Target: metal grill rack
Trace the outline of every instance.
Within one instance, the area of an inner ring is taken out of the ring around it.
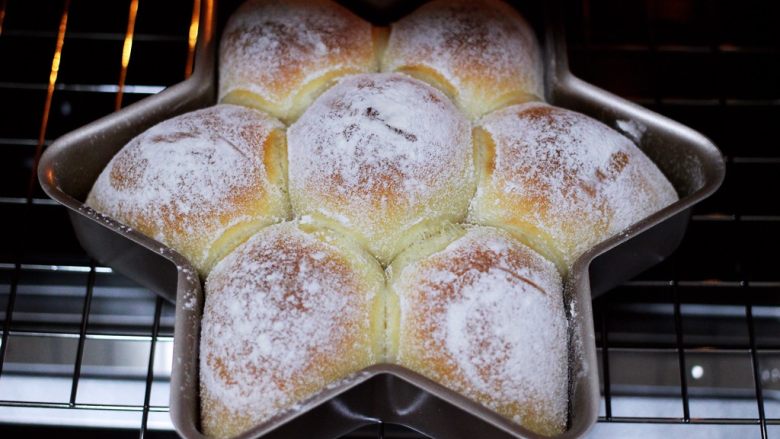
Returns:
[[[582,78],[686,124],[711,137],[727,157],[726,181],[719,192],[695,209],[686,239],[673,258],[594,302],[594,316],[598,333],[603,404],[594,437],[780,437],[780,260],[768,250],[780,244],[780,205],[775,194],[780,187],[780,144],[772,131],[780,116],[780,32],[773,21],[780,15],[780,3],[765,1],[646,1],[584,0],[573,5],[567,26],[572,71]]]
[[[79,249],[64,210],[45,198],[34,176],[39,156],[53,138],[185,79],[192,66],[199,0],[105,2],[93,0],[35,1],[1,0],[0,5],[0,59],[4,59],[0,75],[0,158],[0,213],[5,224],[0,252],[0,308],[4,311],[0,358],[0,421],[7,436],[52,432],[61,427],[113,427],[112,435],[153,436],[156,430],[170,430],[167,409],[173,327],[173,307],[103,267],[98,267]],[[88,430],[79,430],[79,435],[89,435]]]
[[[780,205],[773,193],[780,185],[780,144],[772,130],[780,117],[780,35],[772,20],[780,15],[778,4],[768,1],[570,0],[568,24],[572,70],[585,79],[689,125],[711,137],[728,155],[728,173],[722,191],[697,208],[684,244],[671,259],[594,302],[604,400],[600,420],[591,437],[780,437],[780,261],[762,249],[780,248]],[[35,433],[52,434],[68,427],[81,437],[116,436],[174,437],[167,413],[174,309],[149,292],[90,260],[77,244],[64,209],[46,199],[33,176],[38,157],[53,138],[186,78],[191,65],[199,1],[0,0],[0,207],[0,315],[3,323],[0,344],[0,432],[5,437]],[[353,433],[351,437],[419,437],[410,431],[382,426]]]

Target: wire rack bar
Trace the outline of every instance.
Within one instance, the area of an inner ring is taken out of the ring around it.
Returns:
[[[753,425],[760,426],[761,420],[757,418],[692,418],[687,420],[683,418],[661,417],[639,417],[617,416],[608,420],[603,417],[598,418],[600,422],[620,423],[641,424],[664,424],[668,425],[681,424],[704,425]],[[780,420],[767,420],[766,423],[770,425],[780,425]]]
[[[11,283],[6,309],[5,319],[3,323],[3,329],[2,338],[0,342],[0,377],[2,377],[5,356],[7,351],[8,341],[13,312],[15,306],[19,277],[21,270],[15,267],[12,274]]]
[[[94,261],[90,267],[87,283],[87,287],[85,295],[82,313],[77,351],[75,362],[69,403],[72,407],[76,405],[76,401],[79,382],[81,375],[81,369],[86,339],[86,335],[88,324],[95,279]]]
[[[89,404],[79,403],[72,405],[68,402],[27,401],[5,400],[0,400],[0,406],[11,407],[40,408],[63,409],[88,410],[123,411],[134,412],[141,412],[145,410],[152,412],[166,412],[169,410],[168,406],[159,406],[151,405],[147,406],[141,405],[119,404],[99,404],[93,403]]]
[[[161,312],[163,303],[162,298],[158,297],[156,300],[155,309],[155,318],[152,333],[147,373],[145,385],[145,391],[141,426],[139,435],[140,439],[143,439],[146,431],[149,411],[149,405],[154,375],[154,362],[156,342],[159,333]]]
[[[147,335],[123,334],[117,331],[110,333],[88,332],[84,335],[84,339],[91,340],[132,341],[151,341],[152,337]],[[76,339],[80,338],[80,334],[75,332],[41,331],[43,330],[27,330],[11,329],[10,334],[16,336],[41,337],[46,337],[67,338]],[[158,336],[156,340],[161,341],[172,342],[174,337],[168,336]]]
[[[681,307],[676,285],[673,285],[674,309],[674,318],[675,332],[676,348],[678,360],[680,387],[683,411],[684,415],[683,419],[686,423],[690,421],[690,409],[687,379],[687,371],[685,355],[684,340],[682,326],[682,317],[680,307]]]
[[[612,398],[610,372],[609,349],[608,306],[604,306],[601,311],[600,319],[601,321],[601,330],[600,334],[602,361],[602,378],[603,394],[605,405],[606,420],[610,420],[612,417]]]
[[[745,308],[749,333],[751,362],[753,375],[753,379],[755,386],[756,401],[758,410],[762,439],[768,438],[767,425],[767,421],[765,413],[764,400],[762,392],[761,376],[759,366],[759,362],[756,347],[756,341],[754,323],[753,318],[752,305],[748,303]]]

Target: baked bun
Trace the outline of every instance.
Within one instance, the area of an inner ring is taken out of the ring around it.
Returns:
[[[372,26],[335,2],[328,0],[249,0],[240,6],[228,21],[220,43],[219,66],[219,98],[221,102],[240,104],[264,110],[288,123],[296,119],[317,96],[330,86],[335,78],[348,74],[376,71],[378,67],[377,57]]]
[[[553,264],[502,230],[479,226],[467,228],[451,227],[429,239],[413,245],[401,254],[388,270],[390,290],[388,301],[388,355],[391,360],[431,379],[538,433],[551,435],[563,432],[566,428],[568,400],[568,324],[565,316],[561,277]]]
[[[566,273],[576,258],[598,243],[622,231],[632,224],[678,200],[674,188],[650,159],[628,139],[605,125],[580,113],[540,103],[525,103],[500,110],[483,118],[475,129],[474,140],[478,148],[478,189],[469,213],[469,222],[504,227],[536,250],[555,261],[562,273]]]
[[[206,281],[200,352],[201,418],[203,433],[215,437],[230,437],[250,428],[291,407],[336,381],[379,361],[383,353],[385,284],[382,269],[372,257],[351,241],[331,231],[310,229],[293,221],[266,227],[239,247],[216,266]]]
[[[154,126],[133,139],[115,155],[96,181],[86,201],[87,205],[161,242],[182,254],[205,276],[216,262],[261,227],[288,218],[290,211],[286,190],[286,152],[283,124],[259,111],[232,105],[218,105],[172,118]]]
[[[345,78],[321,96],[288,130],[289,188],[294,213],[351,235],[385,264],[416,237],[446,221],[456,222],[463,219],[475,187],[469,123],[444,94],[423,82],[400,73],[357,75]]]
[[[402,71],[432,84],[448,94],[472,119],[510,104],[543,99],[544,93],[540,50],[532,29],[524,19],[510,6],[498,0],[438,0],[427,3],[392,25],[381,67],[381,71]]]

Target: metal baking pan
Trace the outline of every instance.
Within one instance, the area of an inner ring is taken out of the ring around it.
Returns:
[[[681,196],[679,201],[630,227],[623,233],[600,244],[577,260],[565,283],[570,322],[570,406],[567,432],[556,437],[565,439],[583,436],[598,418],[599,386],[591,305],[591,298],[612,288],[665,258],[677,247],[684,234],[692,206],[714,192],[722,182],[725,168],[722,156],[709,140],[691,129],[581,81],[569,72],[560,3],[540,2],[518,6],[537,30],[544,50],[547,101],[582,112],[630,135],[643,132],[637,143],[667,175]],[[95,212],[83,205],[90,188],[111,157],[133,137],[162,120],[215,103],[215,50],[220,25],[229,14],[231,7],[216,11],[215,0],[203,0],[194,73],[188,80],[57,139],[43,154],[38,172],[42,187],[49,196],[67,207],[79,242],[93,257],[177,304],[171,391],[171,416],[178,433],[187,438],[204,438],[199,428],[198,348],[203,300],[200,280],[186,259],[160,243]],[[411,371],[395,365],[378,364],[336,383],[303,403],[297,411],[282,413],[239,437],[335,437],[365,426],[382,422],[403,425],[435,438],[541,438],[533,433],[481,406]],[[384,18],[378,23],[386,23],[414,6],[407,2],[387,0],[352,2],[348,5],[369,18]]]

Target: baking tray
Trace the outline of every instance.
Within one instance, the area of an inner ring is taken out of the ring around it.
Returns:
[[[537,30],[544,55],[546,97],[553,104],[583,112],[635,138],[639,145],[664,172],[680,194],[680,201],[629,227],[625,232],[599,244],[576,261],[566,280],[566,297],[570,323],[570,357],[580,360],[570,362],[570,404],[568,428],[558,439],[582,437],[598,418],[599,388],[591,299],[666,258],[679,244],[685,232],[692,206],[713,193],[722,182],[726,168],[721,154],[709,140],[689,128],[579,80],[569,72],[560,1],[518,5]],[[164,245],[82,205],[91,187],[110,159],[130,139],[156,123],[182,113],[211,105],[216,99],[215,49],[220,27],[237,2],[216,13],[215,0],[202,1],[195,67],[190,79],[59,138],[44,152],[38,171],[42,187],[50,197],[67,207],[78,239],[91,256],[177,304],[170,404],[171,417],[178,432],[186,438],[204,438],[199,429],[198,349],[203,298],[200,281],[187,260]],[[297,411],[283,413],[238,437],[335,437],[365,426],[382,422],[403,425],[430,436],[440,438],[541,438],[524,428],[414,372],[395,365],[379,363],[329,387],[301,404]],[[346,2],[355,11],[385,23],[414,8],[415,2],[376,0]]]

